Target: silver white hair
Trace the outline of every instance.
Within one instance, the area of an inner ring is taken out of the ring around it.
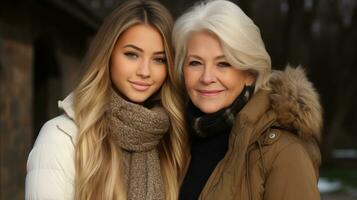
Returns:
[[[182,68],[184,64],[187,51],[187,43],[192,33],[200,31],[207,31],[216,35],[219,39],[228,62],[232,65],[242,70],[249,70],[257,75],[257,79],[255,83],[256,89],[260,88],[262,82],[271,71],[271,59],[265,48],[259,29],[249,17],[235,4],[226,0],[212,0],[200,2],[194,6],[176,20],[173,31],[173,44],[176,53],[175,58],[175,75],[179,82],[179,83],[183,83],[183,73]]]

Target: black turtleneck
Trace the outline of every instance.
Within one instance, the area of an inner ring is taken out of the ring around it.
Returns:
[[[228,149],[228,145],[229,133],[222,134],[218,134],[207,138],[195,137],[193,139],[191,150],[191,161],[187,172],[181,187],[179,199],[182,200],[197,200],[205,185],[208,179],[216,167],[218,163],[225,155]]]
[[[181,186],[179,200],[197,200],[203,189],[207,181],[219,162],[225,155],[228,149],[229,137],[234,121],[236,114],[242,109],[249,99],[254,90],[254,86],[245,86],[242,91],[229,107],[224,108],[214,113],[208,114],[204,113],[191,102],[188,103],[187,120],[192,138],[191,155],[191,159],[189,167],[183,182]]]

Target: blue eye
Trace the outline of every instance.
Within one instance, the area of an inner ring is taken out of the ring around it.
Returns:
[[[158,57],[160,58],[155,58],[154,61],[159,64],[166,64],[167,61],[165,57],[160,57],[162,58]]]
[[[189,66],[197,66],[202,64],[198,61],[191,61],[187,64],[189,64]]]
[[[217,66],[222,67],[231,67],[231,64],[227,62],[219,62],[217,65]]]
[[[135,59],[139,57],[138,56],[136,53],[132,52],[125,52],[124,55],[129,58],[131,59]]]

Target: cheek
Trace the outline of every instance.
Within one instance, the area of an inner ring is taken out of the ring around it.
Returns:
[[[110,65],[110,69],[111,76],[113,80],[117,79],[118,80],[124,79],[129,75],[135,72],[135,63],[132,62],[124,57],[124,56],[117,55],[113,58],[112,59]]]
[[[130,74],[129,70],[128,72],[128,67],[124,67],[126,66],[121,64],[123,63],[112,63],[110,67],[110,76],[112,81],[115,85],[117,88],[122,86],[123,82],[125,82]]]
[[[110,70],[111,68],[110,73],[112,74],[110,74],[113,81],[119,80],[123,79],[122,78],[125,74],[125,70],[116,63],[116,64],[113,63],[112,65],[111,63]]]
[[[193,89],[196,83],[199,78],[197,80],[197,73],[195,73],[195,71],[185,68],[183,70],[184,81],[186,89],[188,92]]]
[[[230,98],[234,100],[235,99],[239,96],[244,87],[244,84],[237,84],[235,87],[230,90],[230,95],[229,93]]]
[[[244,76],[241,74],[232,72],[231,74],[226,76],[224,82],[227,89],[228,87],[228,92],[229,100],[233,100],[238,97],[242,90],[243,90],[245,83],[245,76]]]

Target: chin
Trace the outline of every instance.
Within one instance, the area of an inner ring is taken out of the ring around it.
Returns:
[[[135,103],[140,104],[145,102],[150,96],[144,95],[137,95],[133,96],[128,96],[127,99],[128,100],[133,103]]]
[[[197,107],[203,112],[207,114],[215,113],[216,112],[220,110],[221,108],[220,106],[214,105],[198,105]]]
[[[140,92],[133,90],[123,90],[117,89],[118,94],[127,101],[138,104],[142,104],[143,103],[152,96],[153,92],[152,91],[148,91]]]

